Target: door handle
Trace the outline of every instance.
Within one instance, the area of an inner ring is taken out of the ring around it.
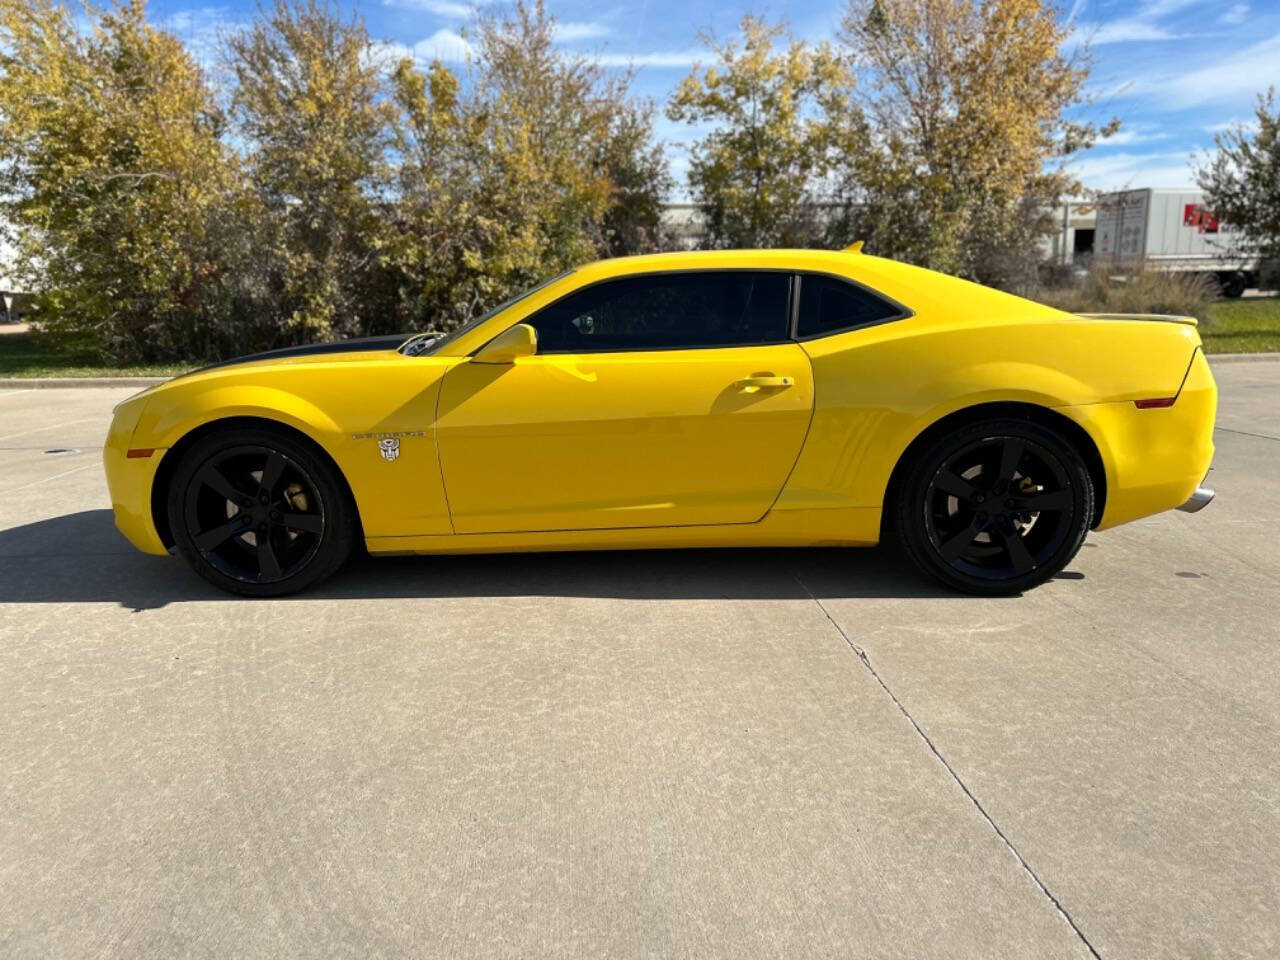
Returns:
[[[794,378],[786,376],[760,375],[753,375],[734,382],[741,393],[754,393],[764,389],[784,389],[794,385]]]

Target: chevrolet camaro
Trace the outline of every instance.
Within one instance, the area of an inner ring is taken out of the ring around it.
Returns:
[[[179,553],[206,580],[238,594],[270,596],[301,590],[336,572],[358,544],[374,554],[751,546],[870,546],[892,535],[921,568],[957,590],[980,594],[1014,594],[1047,580],[1072,560],[1087,534],[1173,508],[1198,509],[1214,495],[1203,483],[1212,459],[1216,388],[1192,318],[1075,315],[928,270],[861,254],[849,251],[725,251],[666,254],[600,261],[556,277],[445,336],[384,337],[279,350],[217,364],[144,391],[117,406],[103,456],[117,527],[147,554]]]

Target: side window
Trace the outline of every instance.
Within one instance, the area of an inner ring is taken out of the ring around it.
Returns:
[[[525,321],[537,330],[539,353],[617,352],[779,343],[788,340],[790,274],[778,272],[710,271],[633,276],[600,283],[569,295]]]
[[[797,327],[797,338],[802,339],[821,336],[847,329],[895,319],[903,315],[902,308],[858,286],[832,277],[805,274],[801,279],[800,300]]]

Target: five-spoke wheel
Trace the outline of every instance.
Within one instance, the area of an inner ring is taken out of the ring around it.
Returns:
[[[1072,445],[1057,431],[1030,421],[1002,420],[970,425],[937,440],[911,463],[898,505],[897,522],[904,546],[919,565],[952,586],[969,592],[989,594],[1015,593],[1048,579],[1069,563],[1083,542],[1092,515],[1093,492],[1088,470]]]
[[[351,550],[354,534],[349,498],[333,466],[307,443],[281,432],[256,429],[212,434],[199,441],[183,454],[170,487],[168,507],[170,523],[178,550],[199,573],[221,587],[252,595],[283,595],[313,584],[335,571]]]

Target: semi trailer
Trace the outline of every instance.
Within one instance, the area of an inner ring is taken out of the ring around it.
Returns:
[[[1221,223],[1205,205],[1202,193],[1194,190],[1144,188],[1103,194],[1098,197],[1093,250],[1094,262],[1101,265],[1113,264],[1130,268],[1142,266],[1152,270],[1204,274],[1213,277],[1224,296],[1237,297],[1258,282],[1258,258],[1245,246],[1243,236],[1228,224]]]

